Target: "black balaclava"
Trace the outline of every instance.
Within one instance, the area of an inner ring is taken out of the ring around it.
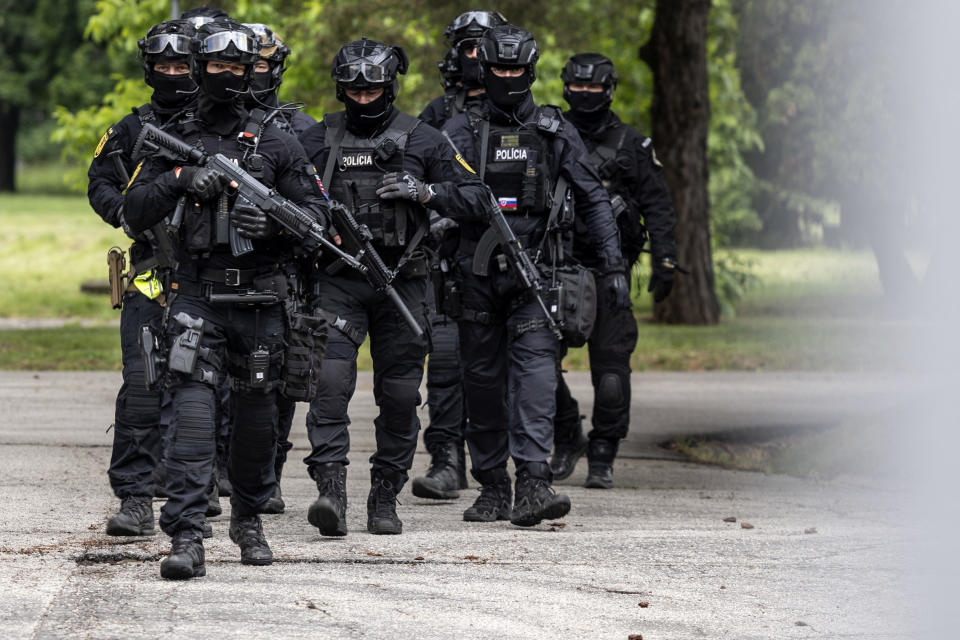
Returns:
[[[168,75],[154,71],[151,77],[151,85],[154,89],[151,100],[159,109],[171,111],[180,109],[195,96],[197,88],[189,73],[174,75]]]
[[[572,111],[579,112],[585,114],[590,113],[600,116],[610,108],[611,101],[606,92],[606,91],[597,92],[579,91],[575,91],[569,90],[566,97]]]
[[[487,95],[494,104],[507,110],[516,105],[521,103],[529,93],[532,82],[529,69],[525,69],[522,75],[515,77],[506,77],[496,76],[489,67],[484,70],[484,81]]]
[[[461,82],[463,87],[469,90],[471,89],[484,88],[482,83],[480,62],[478,58],[468,58],[462,52],[458,52],[460,66],[462,75]]]
[[[269,70],[264,72],[254,72],[252,78],[251,85],[251,89],[255,92],[258,99],[264,101],[268,98],[273,86],[272,70]]]
[[[369,136],[376,132],[391,115],[393,108],[391,102],[387,98],[386,88],[378,98],[365,104],[361,104],[344,95],[344,99],[348,128],[358,135]]]
[[[232,132],[236,127],[245,114],[242,92],[247,88],[247,82],[244,76],[238,76],[229,71],[211,74],[204,71],[201,76],[201,83],[198,102],[198,110],[201,117],[215,132],[222,135]]]

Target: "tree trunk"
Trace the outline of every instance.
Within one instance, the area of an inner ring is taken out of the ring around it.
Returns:
[[[0,102],[0,192],[9,191],[15,191],[15,163],[16,159],[15,146],[20,113],[20,107]]]
[[[707,153],[707,139],[710,115],[706,53],[707,22],[712,0],[657,0],[655,18],[650,38],[640,49],[640,57],[653,71],[652,133],[664,166],[665,178],[676,208],[678,261],[690,271],[690,275],[677,274],[672,294],[662,303],[655,305],[654,316],[657,322],[700,325],[717,324],[719,317],[719,307],[714,288],[714,275],[710,242]]]

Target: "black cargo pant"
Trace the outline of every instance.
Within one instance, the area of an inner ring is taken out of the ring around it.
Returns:
[[[424,431],[423,440],[428,451],[432,451],[436,446],[454,441],[461,448],[465,437],[466,417],[460,353],[459,334],[457,323],[445,315],[437,313],[435,309],[433,287],[427,287],[427,303],[429,311],[430,332],[432,347],[427,365],[427,399],[429,415],[429,425]]]
[[[462,305],[467,313],[459,322],[468,421],[466,437],[474,472],[505,467],[509,455],[516,462],[545,462],[549,457],[553,442],[559,342],[546,326],[540,305],[515,286],[508,274],[498,273],[489,277],[476,276],[471,272],[472,257],[459,257],[458,268],[462,283]]]
[[[591,378],[594,394],[591,439],[619,440],[625,438],[628,433],[631,401],[630,358],[638,339],[637,323],[631,309],[611,309],[610,292],[604,287],[597,287],[598,304],[596,323],[588,344]],[[556,398],[557,406],[554,441],[558,444],[572,444],[580,437],[581,429],[578,404],[561,375],[558,382]]]
[[[348,406],[356,388],[357,370],[357,350],[369,331],[374,373],[374,397],[380,413],[374,421],[377,448],[370,461],[374,470],[400,473],[404,480],[413,460],[420,425],[416,410],[421,401],[419,390],[429,343],[429,333],[418,338],[407,325],[391,301],[384,295],[378,293],[363,280],[352,274],[323,275],[317,285],[318,302],[323,311],[336,318],[331,324],[317,395],[311,403],[306,422],[312,450],[303,461],[310,467],[330,462],[348,464],[349,438]],[[425,305],[426,279],[395,279],[394,287],[422,328],[427,330]]]
[[[240,516],[260,513],[275,490],[274,461],[277,433],[277,392],[270,383],[279,380],[284,328],[281,305],[239,305],[228,303],[212,303],[200,298],[179,294],[173,302],[167,327],[169,345],[184,329],[172,319],[179,311],[206,320],[200,344],[212,352],[211,360],[198,359],[197,369],[213,373],[215,380],[208,382],[183,375],[170,388],[171,406],[166,455],[168,499],[161,512],[160,525],[169,536],[186,529],[201,530],[216,454],[216,433],[218,429],[218,382],[228,371],[236,383],[230,393],[231,426],[228,469],[228,476],[233,487],[231,507]],[[248,355],[260,347],[271,354],[267,389],[249,388],[250,372],[246,365]]]
[[[148,324],[159,330],[162,321],[163,309],[159,303],[136,291],[125,293],[121,315],[121,343],[123,367],[123,383],[117,395],[111,459],[108,474],[111,486],[116,496],[122,499],[131,496],[154,496],[154,472],[160,461],[162,433],[160,416],[161,392],[148,390],[145,384],[144,365],[139,348],[139,333],[141,325]]]

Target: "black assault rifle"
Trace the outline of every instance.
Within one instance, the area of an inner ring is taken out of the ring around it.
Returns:
[[[295,237],[302,240],[307,239],[333,253],[349,266],[361,273],[375,290],[384,294],[392,301],[415,334],[420,337],[423,331],[392,285],[395,273],[387,268],[382,259],[369,242],[355,244],[359,249],[357,256],[349,254],[327,239],[324,228],[316,218],[254,178],[223,154],[210,155],[150,124],[145,124],[134,148],[142,154],[146,152],[166,152],[173,160],[215,169],[237,184],[237,199],[257,207]],[[337,205],[331,205],[330,209],[338,218],[338,232],[362,237],[371,235],[365,225],[358,225],[346,211],[336,212]],[[236,230],[230,224],[231,232]]]
[[[502,212],[492,191],[486,186],[489,201],[489,205],[486,212],[490,228],[484,236],[489,237],[490,232],[499,245],[508,261],[516,273],[523,288],[533,296],[542,310],[547,326],[560,342],[563,337],[555,318],[546,305],[543,298],[544,287],[535,264],[532,259],[522,246]],[[474,274],[487,276],[487,264],[478,264],[479,250],[474,257]],[[458,158],[462,157],[448,132],[442,132]],[[489,252],[486,256],[487,262],[491,256]]]

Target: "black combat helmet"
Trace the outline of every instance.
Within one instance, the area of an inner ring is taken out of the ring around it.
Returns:
[[[398,74],[405,74],[408,68],[409,60],[403,49],[398,46],[389,46],[376,41],[364,38],[342,46],[333,59],[331,73],[336,85],[336,96],[342,103],[345,99],[344,90],[363,90],[384,88],[387,103],[392,103],[399,90]]]
[[[460,63],[458,50],[454,47],[448,50],[443,59],[438,62],[437,66],[440,72],[442,88],[446,91],[455,88],[462,78],[462,71]]]
[[[588,113],[608,108],[612,101],[618,78],[613,62],[607,57],[597,53],[581,53],[573,56],[568,60],[561,73],[561,78],[564,84],[563,98],[571,105],[573,110]],[[571,91],[569,87],[570,83],[593,84],[603,84],[603,93],[575,92]]]
[[[275,33],[272,29],[261,23],[247,23],[243,25],[253,30],[260,42],[260,59],[267,61],[269,65],[269,82],[267,86],[257,86],[258,82],[254,80],[254,94],[261,98],[270,93],[277,91],[282,82],[282,76],[285,69],[285,60],[290,53],[290,49],[285,45],[279,35]]]
[[[461,76],[460,81],[463,86],[468,89],[482,88],[481,69],[475,53],[482,36],[492,27],[507,24],[502,15],[496,12],[484,11],[469,11],[462,14],[452,21],[444,31],[444,35],[457,53]]]
[[[171,20],[154,25],[148,32],[145,38],[138,40],[138,46],[143,62],[143,66],[146,83],[150,86],[154,86],[154,64],[158,62],[188,62],[191,54],[190,44],[195,34],[195,30],[191,22],[184,20]]]
[[[493,27],[508,24],[502,14],[492,11],[468,11],[455,18],[446,28],[443,34],[452,47],[457,47],[464,39],[472,39],[479,40],[487,30]]]
[[[228,13],[219,8],[203,5],[183,12],[179,15],[182,20],[189,20],[193,23],[195,28],[199,28],[200,26],[209,22],[220,21],[230,19]]]
[[[203,93],[216,102],[230,102],[247,93],[253,74],[254,65],[259,56],[260,45],[255,33],[247,27],[232,20],[222,20],[204,24],[199,27],[191,44],[192,53],[191,74]],[[211,74],[207,72],[207,64],[210,60],[243,65],[245,70],[242,76],[235,76],[229,72]]]
[[[498,106],[513,106],[524,100],[536,78],[536,63],[539,57],[539,50],[536,41],[530,32],[512,25],[504,25],[490,28],[481,39],[478,52],[483,71],[482,78],[489,98]],[[490,69],[491,67],[510,68],[523,68],[523,74],[518,77],[497,77]]]

